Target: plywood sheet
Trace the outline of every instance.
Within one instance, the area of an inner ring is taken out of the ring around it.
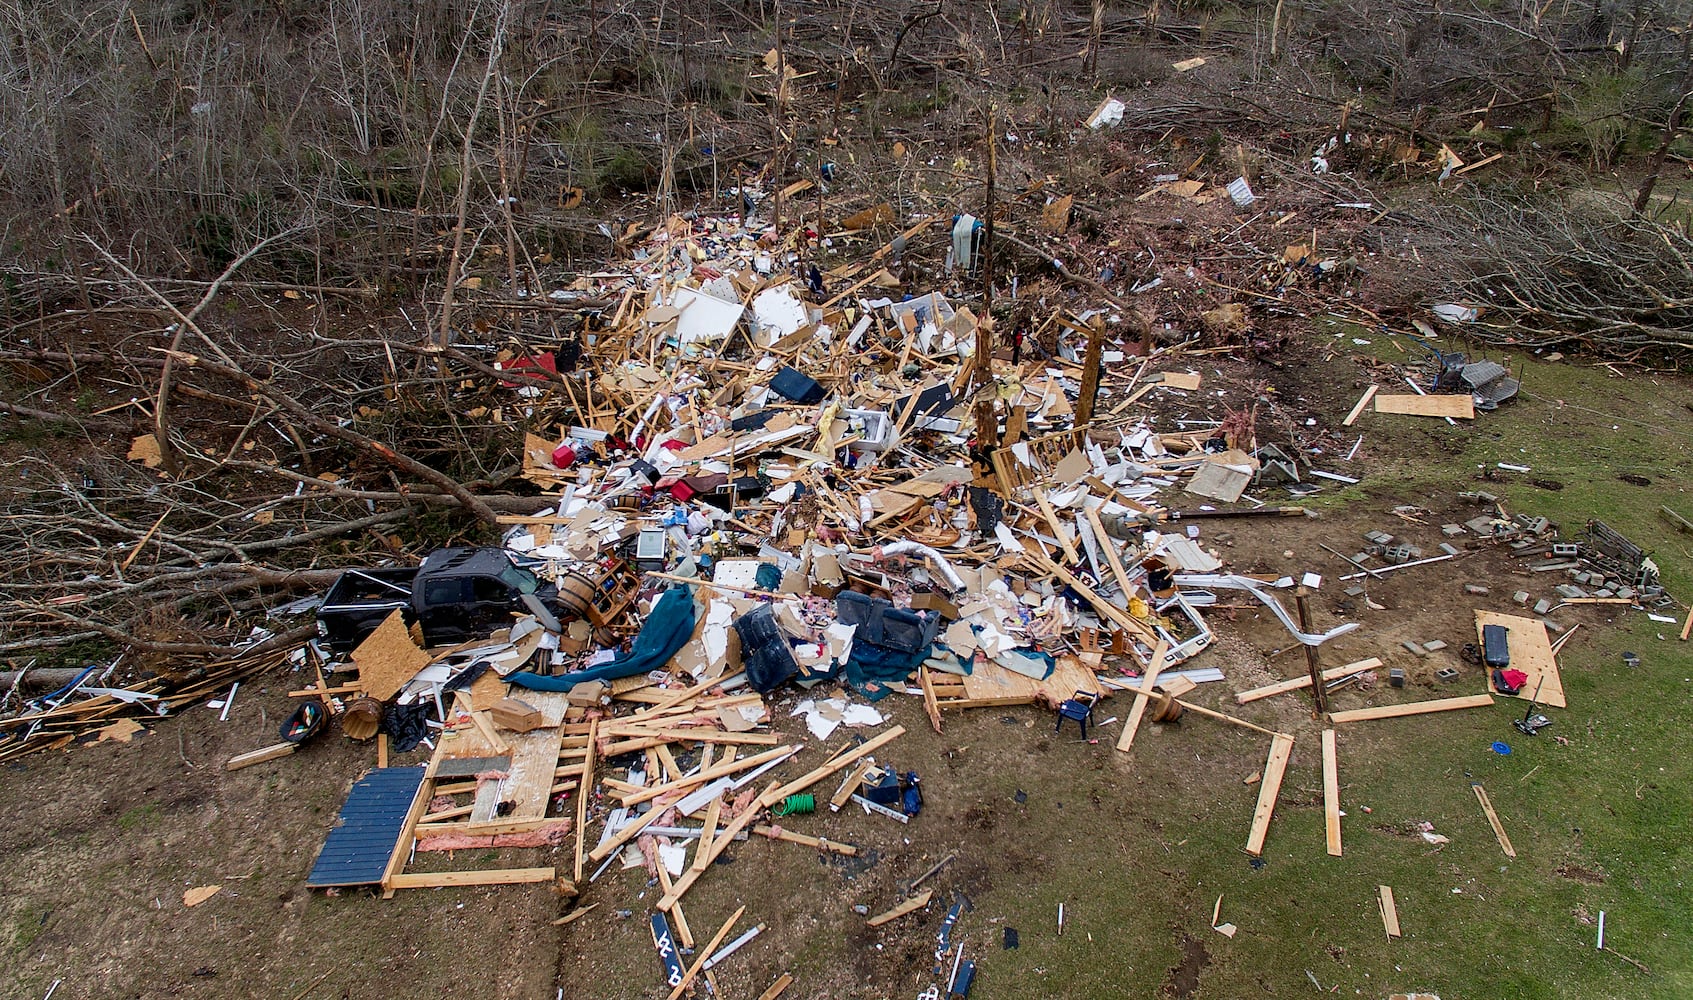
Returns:
[[[1540,704],[1558,708],[1567,708],[1567,702],[1556,660],[1544,624],[1536,619],[1479,610],[1475,611],[1477,643],[1480,647],[1483,626],[1498,625],[1507,628],[1510,666],[1525,673],[1529,678],[1515,697],[1525,700],[1537,700]],[[1489,678],[1486,682],[1489,693],[1505,696],[1493,689]]]
[[[1378,413],[1474,419],[1473,397],[1467,394],[1445,395],[1377,394],[1374,398],[1374,410]]]
[[[504,824],[541,819],[545,817],[562,741],[561,723],[568,704],[567,693],[529,691],[524,693],[524,700],[541,711],[544,722],[542,727],[524,734],[505,734],[511,760],[506,779],[485,785],[480,789],[470,816],[468,832],[475,833],[475,825],[496,822]],[[449,739],[442,739],[434,756],[440,760],[470,757],[499,756],[476,728],[466,727]],[[501,802],[512,802],[512,809],[502,816],[497,813]]]
[[[431,662],[431,656],[413,642],[399,609],[395,609],[350,655],[359,670],[359,684],[369,696],[379,701],[388,701],[414,676]]]
[[[1016,704],[1002,699],[1019,698],[1025,703],[1046,701],[1054,704],[1074,696],[1077,691],[1086,691],[1098,694],[1102,692],[1095,674],[1074,657],[1060,655],[1057,659],[1053,673],[1044,680],[1038,681],[1013,672],[993,663],[977,664],[971,674],[958,678],[964,685],[967,699],[997,699],[1002,704]]]

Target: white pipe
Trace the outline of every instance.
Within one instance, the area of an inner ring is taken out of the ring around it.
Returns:
[[[917,555],[932,561],[950,589],[955,592],[965,589],[964,581],[944,556],[932,548],[917,542],[906,540],[892,543],[879,547],[875,557],[903,555]]]
[[[1176,574],[1172,580],[1180,587],[1218,588],[1222,589],[1243,590],[1249,593],[1270,609],[1287,629],[1301,644],[1309,646],[1321,646],[1324,642],[1361,627],[1359,622],[1349,622],[1323,633],[1304,633],[1275,596],[1264,591],[1262,582],[1252,578],[1237,575],[1199,574]]]
[[[701,971],[708,971],[759,935],[766,928],[765,924],[761,923],[747,931],[728,944],[723,947],[709,958],[702,967]]]

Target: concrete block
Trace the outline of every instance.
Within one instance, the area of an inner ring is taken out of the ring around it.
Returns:
[[[1513,594],[1513,600],[1517,603],[1526,605],[1532,596],[1527,592],[1523,591],[1518,591]]]
[[[1552,602],[1547,599],[1541,599],[1533,606],[1534,613],[1543,615],[1549,612],[1553,606]]]
[[[1426,641],[1422,645],[1424,649],[1430,652],[1438,651],[1447,648],[1447,644],[1442,640],[1436,640]]]
[[[1466,533],[1462,525],[1454,523],[1441,525],[1441,529],[1444,535],[1448,537],[1455,537]]]
[[[1428,656],[1427,650],[1422,646],[1412,641],[1406,640],[1401,643],[1402,646],[1414,655],[1420,658]]]
[[[1549,619],[1541,619],[1548,631],[1554,634],[1560,634],[1568,630],[1565,626]]]
[[[1489,588],[1483,585],[1467,584],[1464,587],[1465,593],[1476,596],[1485,596],[1490,593]]]
[[[1559,595],[1569,599],[1581,598],[1589,596],[1588,592],[1579,587],[1567,584],[1556,586],[1555,590]]]
[[[1451,544],[1443,541],[1439,546],[1440,550],[1445,554],[1455,556],[1460,554],[1460,550]]]

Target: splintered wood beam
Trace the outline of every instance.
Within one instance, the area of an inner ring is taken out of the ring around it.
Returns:
[[[933,890],[925,890],[920,894],[913,897],[885,912],[869,919],[866,924],[870,927],[879,927],[892,921],[922,908],[929,903],[933,895]]]
[[[644,788],[617,796],[623,806],[632,806],[657,797],[667,792],[691,788],[740,771],[750,769],[780,758],[795,751],[796,747],[792,745],[784,745],[749,757],[723,761],[686,778],[673,782]]]
[[[735,924],[747,908],[743,905],[733,913],[727,921],[723,924],[705,947],[697,952],[694,960],[680,981],[668,995],[667,1000],[677,1000],[683,994]]]
[[[1273,738],[1263,773],[1259,796],[1245,851],[1255,857],[1261,856],[1269,825],[1294,741],[1293,737],[1285,734],[1279,734]]]
[[[1331,856],[1342,857],[1341,818],[1340,813],[1336,737],[1335,729],[1324,729],[1321,735],[1325,822],[1326,827],[1327,853]]]
[[[1343,421],[1343,426],[1351,427],[1379,391],[1379,385],[1370,385]]]
[[[810,847],[822,851],[848,856],[857,856],[858,848],[853,845],[800,834],[769,825],[758,825],[753,827],[753,832],[771,839],[784,841]]]
[[[1479,783],[1473,783],[1472,788],[1496,836],[1498,843],[1507,857],[1515,859],[1517,855],[1508,837],[1484,787]]]
[[[1482,694],[1347,711],[1330,713],[1330,720],[1333,724],[1409,716],[1454,710],[1490,706],[1494,702],[1490,695]]]
[[[1145,713],[1149,698],[1146,693],[1137,693],[1126,722],[1115,748],[1121,752],[1129,751]],[[1156,683],[1159,674],[1163,669],[1168,652],[1168,643],[1161,638],[1154,648],[1149,667],[1140,685],[1144,689],[1151,689]]]
[[[804,791],[808,787],[879,749],[905,733],[903,726],[896,725],[889,730],[861,745],[849,749],[818,768],[790,782],[760,796],[758,803],[759,807],[767,808],[781,801],[789,795]]]

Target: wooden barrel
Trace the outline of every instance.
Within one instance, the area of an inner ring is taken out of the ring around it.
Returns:
[[[342,717],[342,727],[345,735],[358,740],[367,740],[375,736],[383,716],[383,704],[372,697],[364,696],[349,701]]]
[[[599,600],[603,573],[597,565],[588,568],[570,570],[560,579],[558,589],[558,602],[567,612],[578,618],[588,619],[590,609],[594,608]]]

